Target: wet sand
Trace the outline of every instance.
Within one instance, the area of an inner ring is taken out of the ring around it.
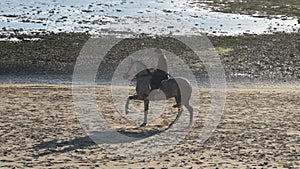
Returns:
[[[225,112],[218,127],[211,137],[203,144],[199,144],[193,133],[197,133],[202,127],[202,120],[197,120],[191,132],[183,142],[162,154],[142,157],[124,157],[105,150],[99,147],[90,139],[82,128],[77,117],[72,99],[72,87],[68,85],[0,84],[0,94],[2,98],[0,102],[0,133],[1,137],[0,146],[0,168],[121,168],[229,168],[300,168],[300,163],[299,159],[300,149],[299,141],[300,137],[300,110],[299,106],[300,90],[285,88],[231,88],[227,90],[227,95]],[[106,109],[111,110],[115,108],[106,103],[111,101],[109,86],[99,86],[97,88],[97,98],[99,105]],[[202,101],[200,107],[199,118],[209,110],[210,100],[211,95],[208,89],[200,89]]]

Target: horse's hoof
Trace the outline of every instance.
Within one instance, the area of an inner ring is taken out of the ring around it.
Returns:
[[[144,123],[140,125],[140,127],[144,127],[148,124],[146,123]]]
[[[180,108],[180,105],[176,104],[171,107],[175,108]]]

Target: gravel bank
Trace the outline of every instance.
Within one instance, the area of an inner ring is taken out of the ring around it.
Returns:
[[[228,80],[244,79],[257,80],[286,81],[298,81],[300,77],[300,38],[299,33],[277,33],[269,35],[256,35],[230,36],[210,36],[209,38],[219,54],[225,69],[226,75]],[[1,68],[0,75],[4,76],[11,75],[17,76],[34,75],[60,75],[71,76],[76,60],[79,55],[81,49],[85,43],[91,36],[87,34],[77,33],[59,33],[61,34],[38,35],[31,37],[27,35],[21,35],[14,37],[22,41],[14,42],[4,41],[0,42],[0,64]],[[195,62],[192,52],[188,52],[182,53],[187,49],[181,44],[176,42],[174,46],[166,46],[166,41],[172,42],[175,39],[167,38],[159,38],[155,40],[151,38],[142,36],[135,39],[125,39],[110,52],[107,58],[101,66],[102,68],[99,72],[99,76],[104,80],[109,80],[115,68],[123,56],[127,56],[132,52],[143,48],[140,44],[148,43],[147,46],[160,47],[174,51],[178,55],[182,56],[191,67],[192,70],[198,78],[204,77],[206,73],[205,68],[201,63],[195,66]],[[26,39],[34,38],[40,38],[40,40],[32,41]]]

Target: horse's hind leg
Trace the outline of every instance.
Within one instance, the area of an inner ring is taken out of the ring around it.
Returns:
[[[176,105],[173,105],[173,108],[181,108],[181,96],[178,94],[179,95],[175,96]]]
[[[146,126],[147,122],[147,118],[149,106],[149,100],[144,100],[144,121],[142,125],[141,126],[141,127]]]
[[[189,128],[192,126],[193,122],[193,110],[192,106],[191,106],[187,103],[183,105],[188,109],[188,110],[190,114],[190,119],[188,127]]]
[[[130,97],[128,97],[125,105],[125,114],[127,115],[129,113],[128,109],[129,105]]]
[[[177,115],[175,119],[168,127],[168,129],[172,127],[174,123],[175,124],[177,122],[181,115],[183,111],[184,110],[180,107],[179,106]]]
[[[181,115],[183,110],[182,107],[181,101],[181,97],[180,94],[177,94],[177,96],[175,96],[176,105],[173,105],[174,108],[178,108],[178,112],[176,117],[175,120],[167,127],[169,128],[173,126],[173,124],[175,124]]]

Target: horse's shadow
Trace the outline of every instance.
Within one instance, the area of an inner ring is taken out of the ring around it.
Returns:
[[[72,140],[66,141],[61,142],[55,139],[51,141],[41,143],[32,147],[32,149],[40,153],[33,155],[37,158],[43,156],[54,154],[66,153],[71,151],[75,151],[75,150],[88,148],[94,146],[98,144],[114,144],[127,143],[137,141],[160,133],[164,131],[156,129],[146,130],[139,130],[138,128],[134,128],[130,130],[130,131],[122,129],[118,130],[106,131],[97,132],[93,132],[86,136],[76,138]]]
[[[39,157],[48,155],[53,154],[57,154],[64,153],[72,151],[79,149],[82,149],[90,147],[94,145],[96,145],[90,138],[89,136],[83,136],[85,137],[80,137],[72,140],[60,142],[59,141],[55,139],[47,142],[43,142],[39,144],[34,146],[35,147],[31,148],[40,153],[34,155],[34,157],[38,158]]]

